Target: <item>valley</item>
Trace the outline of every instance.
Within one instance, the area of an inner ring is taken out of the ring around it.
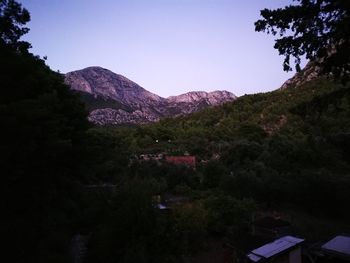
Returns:
[[[2,257],[16,263],[34,262],[39,263],[198,263],[342,263],[350,261],[350,48],[350,11],[349,0],[296,0],[281,8],[272,0],[270,9],[264,8],[262,1],[146,1],[66,1],[26,2],[33,10],[33,34],[21,38],[28,33],[27,23],[31,21],[31,13],[16,0],[0,0],[0,124],[1,207],[0,230],[4,241]],[[284,59],[282,65],[287,72],[295,69],[296,73],[275,90],[264,93],[266,81],[280,82],[272,56],[264,47],[272,44],[263,38],[249,36],[255,26],[255,31],[271,34],[274,38],[274,47]],[[124,76],[95,65],[120,65],[121,72],[132,72],[146,83],[161,83],[175,93],[180,89],[173,84],[192,87],[190,92],[165,98],[151,92]],[[243,94],[242,88],[255,86],[252,93],[239,97],[221,87]],[[58,70],[76,67],[80,69],[63,74]],[[33,54],[32,43],[44,56]],[[243,82],[244,87],[234,85]],[[257,21],[257,10],[261,10]]]

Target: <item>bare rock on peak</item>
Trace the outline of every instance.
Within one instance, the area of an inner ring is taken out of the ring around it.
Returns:
[[[177,96],[172,96],[166,99],[148,91],[132,81],[121,75],[114,73],[110,70],[99,67],[89,67],[84,69],[71,72],[65,74],[65,82],[70,85],[71,89],[81,93],[90,111],[89,120],[98,125],[130,123],[136,124],[153,122],[165,117],[170,117],[192,113],[205,108],[222,104],[226,102],[235,100],[237,96],[227,91],[202,92],[204,91],[191,92]]]
[[[320,75],[320,68],[315,62],[309,61],[306,65],[301,71],[296,73],[293,77],[284,82],[280,89],[293,88],[301,86],[306,83],[319,77]]]
[[[234,100],[237,98],[233,93],[226,91],[215,91],[211,92],[197,91],[192,91],[181,95],[168,97],[168,101],[171,102],[175,102],[177,103],[182,102],[195,103],[193,102],[205,101],[211,106],[219,105],[228,101]]]

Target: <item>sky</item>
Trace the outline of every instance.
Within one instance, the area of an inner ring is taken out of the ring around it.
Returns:
[[[181,94],[191,91],[201,91],[228,90],[238,96],[275,90],[281,86],[294,72],[284,73],[282,66],[283,59],[273,47],[274,36],[254,31],[254,22],[259,19],[261,9],[284,7],[293,1],[291,0],[89,0],[17,0],[31,13],[31,21],[27,24],[31,31],[23,38],[32,44],[31,52],[42,57],[47,55],[47,63],[53,70],[65,73],[91,66],[99,66],[123,75],[150,91],[164,97]]]

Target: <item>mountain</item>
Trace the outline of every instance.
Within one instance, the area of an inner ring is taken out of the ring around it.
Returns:
[[[176,96],[171,96],[167,98],[168,103],[168,108],[173,112],[180,111],[175,115],[180,115],[184,113],[187,114],[191,113],[213,106],[220,105],[238,98],[235,95],[227,91],[214,91],[209,93],[201,91],[193,91],[195,92],[190,92]]]
[[[89,67],[84,69],[71,72],[65,74],[65,81],[74,90],[80,93],[82,98],[85,102],[90,113],[89,120],[98,125],[132,123],[144,123],[157,121],[162,118],[182,115],[192,113],[202,109],[222,104],[226,102],[235,100],[237,96],[227,91],[216,91],[208,93],[203,91],[197,92],[191,92],[177,96],[172,96],[168,98],[163,98],[146,90],[134,82],[121,75],[112,72],[106,69],[99,67]]]
[[[306,64],[306,65],[301,71],[296,73],[293,77],[284,82],[280,89],[291,88],[299,87],[300,86],[318,78],[320,78],[320,67],[316,64],[320,61],[314,62],[315,61],[311,61]]]

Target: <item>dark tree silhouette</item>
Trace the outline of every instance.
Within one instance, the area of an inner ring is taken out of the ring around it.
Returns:
[[[275,42],[274,48],[278,50],[281,55],[285,56],[283,66],[285,71],[291,71],[290,58],[294,56],[295,60],[296,70],[300,70],[301,57],[305,55],[307,59],[314,60],[318,59],[319,64],[324,74],[331,72],[337,76],[342,76],[344,80],[348,78],[350,67],[350,1],[344,0],[296,0],[297,4],[288,6],[274,10],[264,9],[260,11],[263,18],[255,22],[255,30],[260,32],[262,31],[280,36]]]
[[[61,75],[51,70],[43,60],[27,51],[31,44],[20,41],[20,37],[29,30],[23,26],[30,20],[29,13],[16,2],[11,0],[0,0],[0,77],[1,81],[0,94],[0,161],[1,173],[0,204],[4,212],[1,218],[1,233],[6,243],[4,250],[4,258],[8,258],[14,262],[67,262],[65,255],[65,244],[70,239],[69,227],[72,223],[77,205],[77,187],[83,174],[84,144],[85,132],[88,127],[84,106],[64,83]]]
[[[30,21],[30,15],[28,11],[24,8],[22,8],[21,4],[13,0],[0,0],[0,45],[7,45],[22,51],[27,50],[30,46],[29,42],[19,41],[20,38],[30,30],[23,25]]]

